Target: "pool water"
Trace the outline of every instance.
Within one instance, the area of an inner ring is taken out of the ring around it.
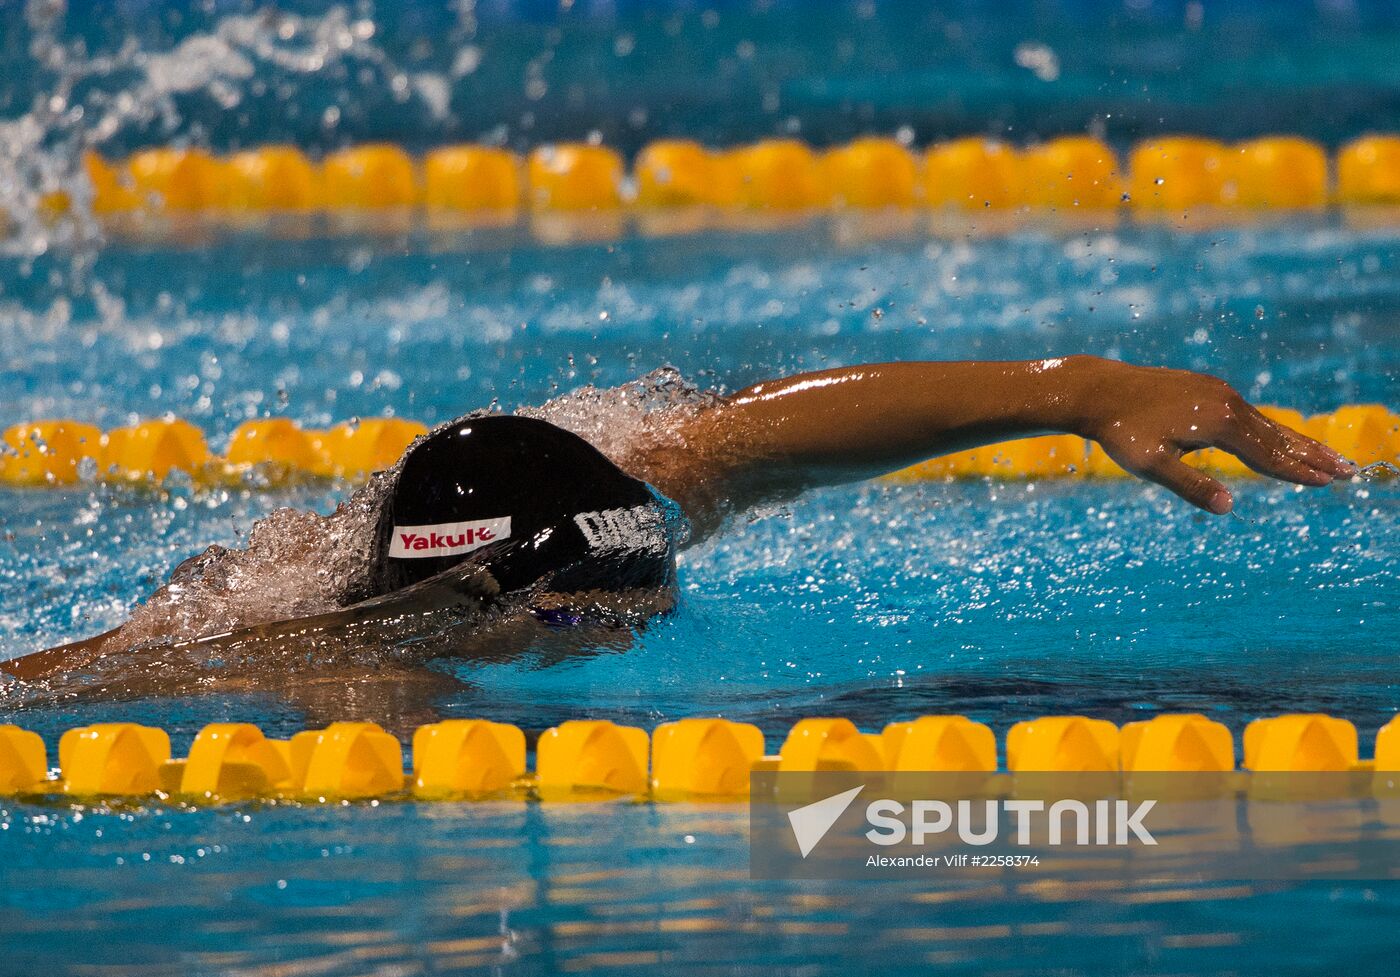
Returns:
[[[287,2],[285,18],[220,0],[198,5],[0,0],[0,201],[19,231],[0,235],[0,424],[68,416],[109,428],[169,412],[203,426],[217,449],[243,419],[282,415],[312,426],[387,413],[434,423],[479,406],[531,406],[589,384],[610,389],[669,365],[685,383],[730,390],[778,374],[882,359],[1030,358],[1083,352],[1219,373],[1254,400],[1315,412],[1367,401],[1400,408],[1400,219],[1378,211],[1173,220],[837,217],[670,236],[646,225],[453,229],[376,218],[333,230],[320,218],[232,230],[188,221],[101,236],[90,222],[57,229],[34,217],[42,191],[73,188],[83,147],[118,156],[146,146],[196,144],[218,152],[289,141],[315,155],[356,141],[389,140],[412,150],[477,139],[525,151],[552,139],[597,139],[628,155],[655,138],[687,136],[720,146],[777,135],[821,146],[875,132],[919,145],[971,133],[1021,142],[1090,132],[1115,146],[1174,131],[1232,140],[1292,132],[1327,144],[1400,128],[1396,10],[1378,2],[774,2]],[[1201,711],[1239,733],[1256,716],[1314,709],[1354,720],[1366,745],[1399,708],[1393,636],[1400,630],[1400,481],[1370,480],[1309,491],[1254,481],[1237,484],[1234,515],[1210,519],[1152,487],[1122,480],[867,484],[817,492],[783,509],[750,514],[681,558],[681,607],[626,646],[478,664],[439,660],[379,682],[301,671],[257,689],[52,699],[0,685],[0,718],[43,733],[52,759],[61,731],[91,721],[130,720],[167,728],[178,756],[208,721],[251,721],[273,737],[343,718],[375,719],[401,736],[440,716],[482,716],[537,731],[585,715],[641,725],[712,714],[759,724],[772,750],[799,717],[844,714],[866,729],[926,713],[961,712],[996,729],[1039,715],[1075,712],[1122,722],[1166,711]],[[297,804],[72,806],[0,801],[0,973],[347,975],[626,973],[837,975],[856,973],[1391,974],[1400,894],[1394,883],[1059,881],[1014,875],[872,883],[750,881],[747,808],[733,805]],[[351,486],[197,490],[177,479],[160,492],[89,484],[66,490],[0,490],[0,659],[113,627],[181,561],[212,543],[240,545],[256,521],[287,505],[327,513]],[[603,398],[624,425],[637,389]]]
[[[767,231],[545,245],[520,232],[273,239],[260,232],[113,242],[100,252],[76,298],[50,288],[43,264],[6,275],[0,397],[10,419],[67,415],[109,426],[168,410],[204,426],[217,444],[242,418],[272,414],[311,424],[391,412],[432,422],[493,401],[510,410],[589,383],[614,386],[668,363],[696,384],[728,389],[783,372],[888,358],[1038,357],[1084,351],[1219,373],[1257,400],[1317,411],[1360,400],[1394,403],[1400,275],[1396,233],[1328,215],[1199,230],[1130,225],[870,229],[826,220]],[[779,511],[755,513],[682,556],[682,607],[630,645],[555,661],[439,662],[412,684],[292,683],[293,690],[54,702],[12,699],[5,716],[47,737],[88,721],[126,719],[168,728],[178,755],[210,720],[255,721],[271,736],[342,718],[376,719],[401,735],[436,716],[486,716],[534,730],[584,715],[643,725],[715,713],[759,724],[771,748],[804,715],[846,715],[867,729],[920,714],[961,711],[998,731],[1023,718],[1070,711],[1124,722],[1160,711],[1202,711],[1237,731],[1256,715],[1319,710],[1355,720],[1366,743],[1398,707],[1389,637],[1400,624],[1394,569],[1400,554],[1400,485],[1368,480],[1312,492],[1254,481],[1237,484],[1236,515],[1215,520],[1134,481],[866,484],[817,492]],[[406,805],[72,808],[0,804],[0,872],[6,957],[22,973],[63,958],[74,972],[391,973],[624,971],[841,973],[919,968],[1024,973],[1093,966],[1102,972],[1308,972],[1323,964],[1380,973],[1385,932],[1400,899],[1392,884],[1043,884],[1010,876],[955,883],[779,883],[748,880],[745,807]],[[8,656],[112,626],[179,561],[210,543],[238,544],[253,521],[281,505],[329,511],[347,486],[208,492],[176,484],[164,493],[104,487],[0,493],[0,652]]]

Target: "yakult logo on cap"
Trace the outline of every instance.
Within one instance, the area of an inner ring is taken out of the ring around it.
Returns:
[[[465,554],[499,540],[509,538],[511,531],[511,516],[499,518],[462,522],[416,526],[394,526],[389,557],[405,559],[439,557]]]

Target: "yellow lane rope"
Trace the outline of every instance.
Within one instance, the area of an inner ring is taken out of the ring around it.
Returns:
[[[765,756],[763,733],[754,725],[716,718],[694,718],[663,724],[651,732],[602,720],[570,720],[539,735],[533,771],[527,767],[526,735],[514,725],[474,719],[445,720],[415,730],[407,772],[401,742],[372,722],[339,722],[280,741],[267,738],[254,724],[213,723],[197,733],[187,757],[172,759],[168,733],[128,722],[99,724],[67,730],[59,740],[59,771],[51,773],[43,738],[18,726],[0,724],[0,796],[157,797],[194,801],[282,798],[318,801],[399,797],[438,800],[503,799],[577,800],[627,796],[658,801],[747,797],[751,772],[875,771],[986,774],[989,791],[1008,775],[1045,772],[1118,774],[1187,773],[1219,775],[1212,782],[1220,791],[1254,791],[1248,776],[1237,775],[1235,741],[1227,727],[1200,714],[1166,714],[1121,726],[1084,716],[1044,716],[1012,725],[1004,740],[1005,774],[999,774],[997,743],[991,728],[958,715],[927,716],[889,724],[879,733],[862,732],[847,718],[807,718],[792,726],[777,755]],[[1253,774],[1278,772],[1374,774],[1334,782],[1394,797],[1400,780],[1400,717],[1378,732],[1371,761],[1359,758],[1357,729],[1350,721],[1321,714],[1291,714],[1254,720],[1244,731],[1242,769]]]
[[[298,477],[358,479],[391,466],[427,427],[421,423],[395,418],[376,418],[319,429],[305,429],[284,417],[245,421],[233,433],[222,456],[212,453],[202,430],[185,420],[166,418],[104,431],[73,419],[51,419],[13,425],[0,434],[0,486],[64,486],[92,480],[157,484],[176,471],[188,473],[197,483],[275,485]],[[890,476],[905,481],[958,477],[1051,478],[1079,476],[1113,477],[1125,474],[1096,444],[1073,435],[1052,435],[1007,442],[936,458]],[[1289,408],[1261,407],[1265,414],[1330,445],[1358,464],[1400,463],[1400,416],[1381,405],[1350,405],[1309,418]],[[1224,450],[1211,449],[1186,456],[1200,467],[1227,475],[1253,474]],[[245,477],[255,471],[259,477],[251,482]]]
[[[439,147],[417,159],[393,144],[355,145],[315,160],[293,146],[266,145],[221,158],[199,149],[151,148],[116,161],[89,152],[83,161],[96,214],[107,215],[141,211],[219,215],[326,212],[346,213],[420,207],[434,213],[586,212],[704,207],[728,210],[796,212],[823,209],[1087,210],[1179,213],[1191,209],[1303,209],[1337,205],[1400,204],[1400,135],[1376,134],[1355,139],[1330,156],[1322,145],[1294,136],[1272,136],[1231,144],[1185,134],[1142,140],[1121,160],[1109,146],[1094,138],[1071,135],[1024,148],[975,137],[939,143],[920,151],[890,138],[868,137],[822,151],[788,138],[717,150],[689,140],[661,140],[645,146],[629,167],[621,154],[601,144],[561,143],[539,147],[524,157],[497,147],[470,144]],[[60,188],[44,197],[44,212],[58,217],[72,208],[72,194]]]

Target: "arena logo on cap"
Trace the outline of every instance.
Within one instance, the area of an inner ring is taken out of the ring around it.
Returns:
[[[395,526],[389,553],[390,557],[405,559],[441,557],[468,553],[494,542],[511,537],[511,516],[490,519],[417,526]]]
[[[654,506],[640,505],[628,508],[619,508],[576,514],[573,519],[592,548],[603,550],[637,550],[664,552],[667,547],[664,515]]]

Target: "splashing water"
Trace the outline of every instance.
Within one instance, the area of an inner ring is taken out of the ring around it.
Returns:
[[[232,549],[215,546],[176,567],[169,582],[134,610],[128,623],[122,626],[122,645],[188,640],[221,631],[326,612],[340,606],[342,597],[365,573],[378,514],[392,483],[383,473],[357,491],[328,516],[290,508],[279,508],[252,526],[246,548]]]
[[[346,594],[361,591],[379,514],[393,485],[396,468],[380,473],[327,516],[290,508],[279,508],[252,526],[246,547],[237,550],[214,546],[177,567],[168,583],[135,609],[120,639],[125,646],[188,640],[227,630],[324,613],[342,606]],[[649,454],[685,446],[677,431],[683,421],[715,401],[716,394],[704,392],[667,366],[616,388],[605,389],[589,386],[515,413],[545,420],[587,439],[619,466],[646,479]]]
[[[544,420],[581,436],[624,470],[646,473],[650,466],[645,456],[686,447],[680,432],[681,422],[715,403],[718,394],[700,388],[686,379],[674,367],[659,368],[631,382],[612,388],[601,388],[591,385],[554,398],[537,408],[525,407],[515,413]]]
[[[224,112],[235,112],[249,97],[290,96],[301,78],[339,78],[384,85],[398,102],[416,97],[433,119],[448,111],[444,82],[431,72],[406,73],[373,41],[377,28],[371,19],[355,19],[347,8],[336,5],[320,15],[298,15],[269,10],[254,14],[222,16],[208,31],[192,33],[167,51],[147,50],[131,35],[112,54],[89,55],[84,40],[63,37],[66,0],[27,0],[25,12],[36,92],[28,111],[0,125],[0,255],[35,258],[60,245],[72,249],[79,273],[90,264],[92,246],[102,241],[102,231],[91,210],[94,192],[83,166],[83,154],[132,138],[181,145],[207,144],[205,127],[181,113],[181,97],[196,95]],[[319,122],[323,131],[335,131],[340,110],[331,105]]]

